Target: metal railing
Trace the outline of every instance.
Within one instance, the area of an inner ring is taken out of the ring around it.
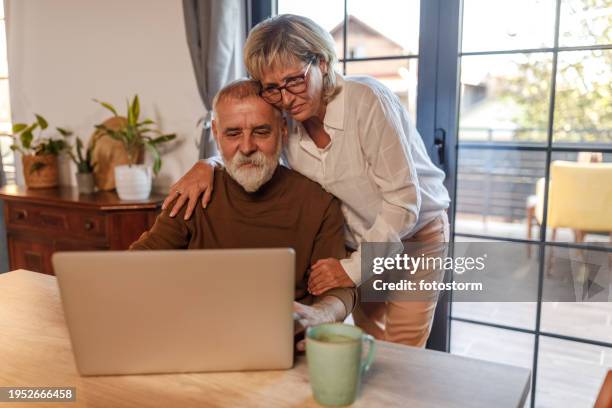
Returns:
[[[498,142],[494,141],[488,142],[475,142],[459,143],[457,181],[457,212],[482,217],[483,221],[491,217],[503,222],[524,222],[526,215],[526,207],[528,196],[535,194],[536,182],[546,174],[546,148],[533,146],[535,143],[520,143],[508,141]],[[583,142],[575,145],[567,145],[553,150],[553,160],[576,161],[580,151],[602,151],[604,162],[612,162],[612,143],[595,146]]]
[[[465,137],[465,133],[475,133],[485,137],[474,139],[474,142],[514,143],[540,145],[546,145],[547,128],[503,128],[481,127],[459,127],[459,143],[464,144],[463,137]],[[608,145],[612,144],[612,128],[584,128],[582,129],[560,130],[555,130],[555,135],[558,136],[566,134],[571,134],[577,136],[568,141],[561,137],[555,139],[553,143],[557,144],[582,146],[584,143],[600,145]],[[533,137],[539,133],[542,137]],[[464,142],[471,143],[470,138]],[[510,139],[504,139],[510,135]],[[595,137],[588,138],[590,135]]]

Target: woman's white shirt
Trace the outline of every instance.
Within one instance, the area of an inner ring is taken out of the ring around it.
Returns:
[[[350,257],[341,261],[342,266],[357,286],[361,283],[361,242],[398,242],[409,237],[432,220],[450,204],[449,194],[443,184],[445,174],[430,161],[422,139],[396,95],[372,77],[344,77],[337,75],[341,90],[327,105],[323,126],[332,140],[324,149],[319,149],[310,138],[301,124],[295,124],[289,136],[284,153],[285,159],[290,167],[320,184],[323,188],[340,199],[346,222],[345,235],[347,246],[356,250]]]

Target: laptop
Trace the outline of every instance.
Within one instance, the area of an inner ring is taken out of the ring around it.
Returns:
[[[107,375],[287,369],[293,366],[293,304],[295,285],[295,255],[292,249],[231,249],[223,250],[107,251],[91,252],[57,252],[52,258],[77,367],[80,375]]]

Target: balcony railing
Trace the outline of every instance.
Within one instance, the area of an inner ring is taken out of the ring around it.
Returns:
[[[461,144],[482,143],[484,142],[493,143],[526,145],[541,146],[546,144],[547,132],[547,128],[503,128],[481,127],[459,127],[459,138]],[[569,130],[555,129],[555,137],[553,143],[565,146],[583,147],[587,142],[592,149],[594,146],[611,148],[612,140],[612,128],[584,128],[582,129],[573,129]],[[566,136],[571,133],[571,137]]]
[[[459,146],[457,193],[457,212],[466,214],[479,215],[484,219],[491,217],[507,222],[523,222],[526,216],[526,203],[529,196],[534,194],[537,180],[545,175],[547,145],[545,141],[524,140],[520,135],[529,132],[545,132],[545,129],[520,129],[472,128],[460,128],[460,134],[472,133],[485,136],[467,140],[460,137]],[[576,161],[579,152],[597,151],[602,152],[604,162],[612,162],[612,129],[583,129],[582,134],[598,134],[598,142],[554,142],[552,160]]]

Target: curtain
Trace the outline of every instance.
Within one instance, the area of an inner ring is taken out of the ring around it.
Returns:
[[[246,0],[183,0],[183,7],[187,40],[199,93],[207,112],[203,122],[203,128],[200,140],[199,153],[199,158],[207,158],[216,155],[216,146],[210,128],[212,101],[216,93],[227,83],[245,75],[245,71],[242,60],[242,49],[246,36]]]
[[[6,226],[4,220],[4,202],[0,199],[0,273],[7,272],[9,267],[8,260],[7,238],[6,235]],[[2,159],[2,152],[0,152],[0,187],[4,186],[6,182],[6,176],[4,172],[3,164]]]

